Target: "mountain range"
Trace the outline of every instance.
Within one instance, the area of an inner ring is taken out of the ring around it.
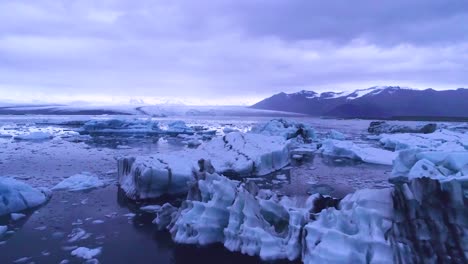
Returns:
[[[360,89],[350,92],[327,92],[317,93],[313,91],[302,91],[295,93],[278,93],[255,104],[250,108],[282,111],[300,113],[315,116],[342,118],[367,118],[390,119],[468,119],[468,89],[462,88],[454,90],[449,90],[437,91],[433,89],[419,90],[396,86],[377,86],[365,89]]]

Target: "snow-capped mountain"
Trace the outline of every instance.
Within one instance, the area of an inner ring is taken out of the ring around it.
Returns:
[[[290,94],[280,93],[256,103],[252,108],[294,112],[307,114],[315,116],[321,116],[351,118],[395,118],[399,117],[406,118],[413,117],[442,118],[440,117],[468,118],[468,89],[463,89],[438,91],[431,89],[421,90],[417,90],[405,87],[393,86],[375,86],[365,89],[360,89],[349,92],[325,92],[319,93],[312,91],[302,91]]]

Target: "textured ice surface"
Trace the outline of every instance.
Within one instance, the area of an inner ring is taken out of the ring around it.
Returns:
[[[195,132],[192,128],[188,127],[184,121],[182,121],[178,120],[180,121],[175,121],[171,123],[168,124],[168,126],[167,130],[165,130],[166,133],[173,134],[194,134]]]
[[[366,189],[360,190],[345,197],[339,204],[339,209],[329,208],[322,211],[317,215],[317,219],[308,223],[304,229],[304,235],[303,254],[302,258],[304,263],[393,263],[393,253],[391,245],[386,236],[386,232],[390,229],[393,216],[393,206],[391,193],[392,189],[379,189],[381,190]]]
[[[238,251],[252,256],[256,255],[265,260],[288,259],[293,260],[299,257],[301,253],[300,241],[301,237],[301,228],[305,223],[308,212],[304,205],[296,208],[297,202],[288,198],[280,199],[270,192],[264,193],[258,193],[258,189],[253,185],[247,186],[236,181],[230,180],[223,176],[203,172],[198,174],[199,180],[193,184],[185,202],[177,213],[172,214],[172,224],[168,226],[176,242],[182,243],[206,245],[217,242],[223,243],[225,247],[231,251]]]
[[[265,136],[257,134],[245,134],[238,132],[233,132],[205,143],[196,149],[192,149],[164,154],[157,154],[144,156],[121,158],[118,163],[119,167],[118,173],[120,186],[130,198],[155,198],[165,194],[178,194],[185,193],[188,188],[187,183],[193,179],[192,169],[198,167],[200,159],[210,160],[215,172],[238,176],[264,175],[286,166],[289,162],[289,153],[288,144],[283,137]]]
[[[390,151],[373,147],[365,146],[360,146],[350,141],[346,141],[329,139],[322,142],[322,146],[320,150],[324,155],[336,157],[346,158],[364,161],[365,162],[386,165],[392,165],[393,160],[397,157],[397,153]]]
[[[44,191],[36,189],[25,183],[11,178],[6,178],[0,177],[0,216],[7,214],[21,211],[30,208],[36,207],[46,202],[48,198]]]
[[[60,190],[75,191],[79,191],[102,187],[108,183],[106,181],[100,180],[97,176],[87,172],[82,172],[84,173],[74,175],[67,178],[62,181],[51,189],[56,191]]]

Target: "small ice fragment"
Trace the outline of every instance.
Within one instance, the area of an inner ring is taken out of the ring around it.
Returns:
[[[96,224],[101,224],[105,222],[102,220],[95,220],[91,223]]]
[[[150,213],[154,213],[158,212],[161,208],[161,206],[159,205],[148,205],[146,206],[140,207],[140,210]]]
[[[24,263],[31,259],[31,257],[23,257],[21,258],[20,258],[14,261],[14,263]]]
[[[49,256],[50,254],[51,253],[47,251],[43,251],[40,253],[44,256]]]
[[[86,233],[86,232],[84,229],[80,228],[74,228],[70,234],[68,236],[69,240],[67,241],[71,243],[78,241],[79,240],[83,240],[88,238],[92,235],[90,233]]]
[[[279,180],[287,180],[287,176],[283,174],[279,174],[281,175],[277,175],[276,178]]]
[[[13,221],[16,221],[21,219],[25,217],[26,216],[25,214],[17,213],[11,213],[10,216]]]
[[[92,249],[85,247],[79,247],[71,252],[71,255],[74,256],[88,260],[92,259],[100,254],[101,254],[102,248],[103,247],[97,247],[99,248]]]
[[[59,264],[67,264],[71,262],[67,259],[62,260]]]
[[[136,216],[136,214],[132,213],[128,213],[122,216],[124,216],[129,217],[127,218],[132,218]]]
[[[39,226],[41,227],[36,227],[35,230],[43,231],[43,230],[47,229],[47,226]]]

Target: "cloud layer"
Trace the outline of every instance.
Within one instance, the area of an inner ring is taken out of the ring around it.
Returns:
[[[248,103],[280,91],[295,91],[300,89],[323,90],[346,90],[388,84],[445,89],[465,86],[468,81],[468,21],[468,3],[464,0],[381,0],[329,1],[295,0],[288,1],[248,0],[159,1],[149,0],[58,1],[54,0],[20,1],[0,0],[0,97],[5,99],[104,100],[111,98],[176,98],[195,102]]]

